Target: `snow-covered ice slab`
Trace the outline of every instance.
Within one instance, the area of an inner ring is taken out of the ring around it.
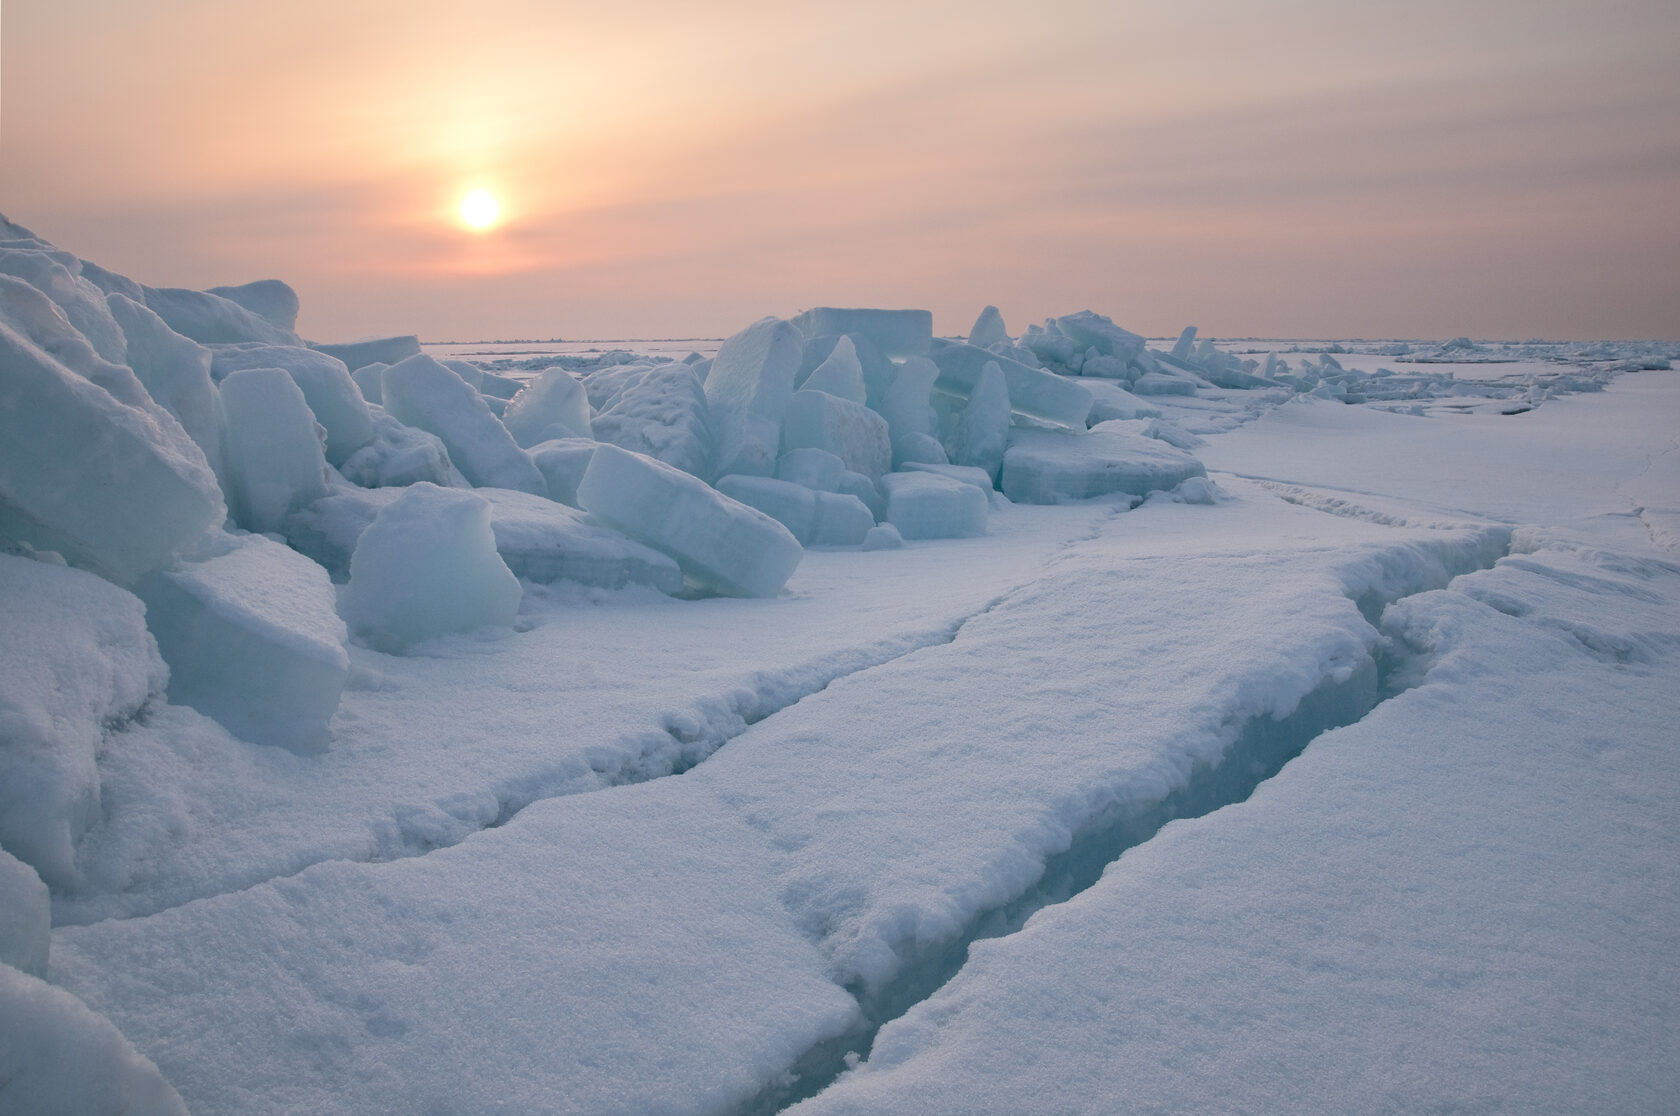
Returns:
[[[415,335],[403,335],[384,338],[377,338],[341,343],[312,343],[310,347],[344,362],[352,372],[372,363],[396,364],[421,352],[419,340]]]
[[[508,488],[546,496],[547,484],[533,462],[477,392],[458,375],[423,353],[393,365],[382,372],[382,401],[387,412],[401,422],[436,435],[446,447],[453,463],[474,486]]]
[[[125,582],[167,561],[226,516],[222,493],[206,459],[172,415],[148,400],[127,403],[70,369],[10,326],[0,325],[0,467],[0,540],[19,540],[58,552]]]
[[[848,470],[873,478],[880,476],[891,469],[892,449],[887,420],[862,404],[811,389],[803,389],[793,393],[786,407],[782,438],[786,450],[815,449],[827,451],[840,458]]]
[[[888,473],[880,479],[885,496],[885,522],[891,523],[906,540],[977,537],[986,533],[988,513],[988,490],[931,471]]]
[[[169,697],[214,718],[240,738],[305,753],[321,751],[330,743],[329,725],[349,673],[345,627],[335,610],[335,592],[326,571],[308,558],[260,535],[226,537],[219,547],[224,553],[150,574],[135,589],[147,606],[147,623],[170,670]]]
[[[127,362],[152,398],[172,414],[205,455],[214,470],[220,466],[222,428],[216,389],[210,374],[211,355],[208,349],[170,329],[153,311],[121,294],[112,294],[106,300],[126,339]]]
[[[772,517],[725,496],[699,480],[664,463],[604,444],[593,456],[576,493],[581,506],[603,522],[676,559],[688,575],[706,586],[731,594],[753,597],[775,596],[799,563],[803,550],[793,535]]]
[[[48,888],[31,866],[0,849],[0,966],[8,966],[33,976],[45,978],[50,950],[51,909]]]
[[[491,527],[498,553],[515,576],[541,583],[564,580],[609,589],[646,585],[668,595],[682,590],[683,572],[672,558],[595,522],[578,509],[520,492],[501,489],[480,489],[475,491],[491,504]]]
[[[868,1062],[799,1113],[1103,1112],[1120,1096],[1140,1111],[1384,1111],[1661,1112],[1680,1090],[1672,991],[1680,980],[1680,932],[1670,897],[1680,892],[1672,797],[1680,772],[1672,731],[1680,625],[1680,565],[1550,542],[1531,534],[1520,545],[1538,550],[1389,608],[1384,633],[1430,665],[1419,684],[1357,724],[1322,737],[1245,803],[1166,830],[1118,860],[1089,892],[1038,914],[1020,934],[976,944],[957,979],[879,1034]]]
[[[592,424],[593,437],[656,458],[703,479],[710,479],[713,471],[713,441],[706,390],[691,365],[677,362],[657,365],[637,364],[607,367],[586,375],[585,386],[596,412]]]
[[[1093,349],[1100,355],[1113,357],[1123,363],[1135,360],[1144,352],[1145,338],[1117,325],[1107,317],[1088,310],[1054,319],[1056,327],[1082,350]]]
[[[716,438],[716,466],[718,475],[772,475],[780,445],[783,420],[804,349],[798,332],[787,321],[767,317],[726,340],[720,348],[704,384]]]
[[[114,921],[62,932],[55,944],[55,975],[66,987],[109,1016],[155,1058],[195,1111],[336,1113],[509,1110],[574,1113],[717,1112],[738,1108],[784,1073],[804,1049],[848,1028],[856,1013],[854,1001],[828,979],[821,956],[788,918],[775,884],[774,850],[751,825],[676,781],[554,800],[532,806],[508,824],[427,856],[381,865],[325,864],[291,878],[139,920]]]
[[[987,364],[996,363],[1003,373],[1012,410],[1043,420],[1075,429],[1084,429],[1092,403],[1092,394],[1081,385],[1042,369],[1030,367],[1004,356],[963,343],[936,340],[929,353],[939,369],[939,387],[967,397],[978,383]]]
[[[538,376],[519,391],[509,400],[502,414],[502,420],[521,447],[528,449],[543,441],[571,437],[592,438],[591,408],[583,385],[565,368],[551,368]]]
[[[573,507],[577,507],[576,490],[599,443],[591,439],[575,438],[560,438],[546,441],[532,447],[528,452],[547,482],[548,499]]]
[[[1398,597],[1494,559],[1508,535],[1498,529],[1399,533],[1352,520],[1279,547],[1279,526],[1313,529],[1321,514],[1261,502],[1207,509],[1168,505],[1114,520],[1099,538],[1065,551],[1044,575],[966,623],[955,641],[841,681],[735,740],[691,777],[721,790],[788,852],[782,879],[794,913],[820,940],[839,980],[861,993],[868,1011],[888,1013],[960,951],[983,917],[1022,898],[1077,838],[1146,817],[1223,759],[1255,724],[1260,737],[1294,713],[1302,717],[1283,731],[1305,733],[1359,716],[1376,698],[1376,635],[1354,603],[1363,596]],[[1207,555],[1211,531],[1231,553]]]
[[[295,332],[296,320],[301,307],[299,297],[291,286],[279,279],[263,279],[235,286],[221,286],[210,288],[206,292],[236,303],[282,330]]]
[[[1071,434],[1026,428],[1013,429],[1003,463],[1001,488],[1007,497],[1018,502],[1047,503],[1121,493],[1142,497],[1152,491],[1171,489],[1189,477],[1206,475],[1201,461],[1167,443],[1100,424],[1084,434]]]
[[[219,344],[255,342],[271,345],[296,345],[300,343],[295,333],[278,327],[234,301],[207,292],[187,289],[142,287],[145,305],[161,317],[174,331],[203,344]]]
[[[515,490],[485,488],[472,491],[490,504],[490,524],[497,552],[514,575],[536,582],[567,580],[608,589],[643,584],[671,594],[681,589],[682,576],[677,564],[665,555],[590,520],[578,509]],[[285,526],[289,543],[340,579],[347,577],[358,538],[381,511],[401,497],[403,489],[350,490],[340,489],[292,515]]]
[[[7,1112],[38,1114],[120,1113],[124,1116],[186,1116],[187,1110],[176,1091],[112,1024],[59,987],[6,965],[0,965],[0,1081],[5,1082],[3,1101]]]
[[[163,686],[168,673],[145,626],[144,606],[132,595],[84,571],[0,553],[0,617],[4,617],[4,639],[0,639],[0,846],[33,867],[52,886],[63,888],[78,882],[75,844],[101,815],[101,788],[95,759],[108,729],[130,720]]]
[[[256,532],[278,532],[289,514],[326,494],[327,466],[318,425],[302,391],[285,370],[265,366],[233,372],[221,384],[220,395],[225,416],[224,472],[230,513],[240,526]]]
[[[219,382],[235,371],[254,368],[281,368],[289,374],[301,389],[311,411],[326,432],[325,453],[330,464],[340,466],[353,453],[374,439],[374,429],[366,400],[342,361],[314,350],[299,346],[219,346],[213,351],[212,376]]]
[[[932,314],[924,310],[855,309],[816,307],[798,314],[791,322],[807,338],[844,334],[854,334],[864,337],[888,357],[898,359],[927,355],[932,337]]]
[[[350,576],[338,606],[354,634],[379,650],[400,654],[419,642],[441,636],[513,624],[523,590],[496,551],[488,501],[476,493],[420,484],[408,488],[378,513],[358,538],[350,565]]]
[[[715,486],[719,493],[761,511],[783,525],[802,546],[810,544],[815,528],[817,511],[816,492],[802,485],[769,477],[730,475],[718,479]]]
[[[366,487],[401,487],[424,481],[444,486],[465,482],[453,468],[444,444],[433,434],[401,423],[384,411],[382,407],[370,406],[373,434],[372,440],[351,454],[340,466],[340,473],[354,484]]]

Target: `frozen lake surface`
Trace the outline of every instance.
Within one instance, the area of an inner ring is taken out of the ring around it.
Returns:
[[[1671,1111],[1680,1083],[1680,389],[1669,344],[1229,341],[1171,364],[1173,346],[1072,314],[1054,334],[993,345],[958,392],[968,348],[915,341],[913,318],[851,318],[856,347],[778,323],[722,341],[435,344],[371,373],[274,340],[185,342],[189,319],[120,308],[126,347],[96,359],[97,307],[54,289],[84,323],[18,282],[0,308],[9,377],[67,386],[34,416],[62,424],[66,458],[97,459],[118,428],[147,451],[149,499],[207,537],[166,557],[113,507],[84,527],[67,501],[38,505],[78,571],[52,562],[48,536],[1,517],[0,592],[11,624],[0,660],[0,846],[0,1109],[208,1113],[551,1112]],[[726,438],[741,462],[767,444],[776,479],[741,486],[773,520],[711,488]],[[718,579],[768,576],[732,566],[792,544],[798,563],[767,595],[731,596]],[[221,462],[192,447],[190,388],[222,401]],[[923,423],[947,467],[902,459],[901,422]],[[0,452],[7,509],[38,491],[24,465]],[[857,502],[873,542],[819,542]],[[1056,370],[1058,338],[1091,338],[1080,376]],[[1071,397],[1091,408],[1090,432],[1043,418]],[[205,350],[202,385],[156,354]],[[893,478],[863,471],[889,436]],[[787,399],[821,393],[806,427]],[[296,405],[302,436],[273,434]]]

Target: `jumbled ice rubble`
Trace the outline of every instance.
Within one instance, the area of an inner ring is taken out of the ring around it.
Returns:
[[[984,535],[990,510],[1006,501],[1045,503],[1173,488],[1205,470],[1150,423],[1146,397],[1254,375],[1184,341],[1169,355],[1091,311],[1049,320],[1012,340],[996,308],[985,308],[966,342],[934,338],[928,311],[819,308],[749,324],[709,358],[563,357],[518,379],[424,354],[414,336],[318,345],[296,335],[297,295],[277,280],[204,291],[152,288],[64,252],[0,217],[0,608],[12,628],[52,631],[60,662],[0,663],[0,789],[0,817],[48,817],[23,840],[0,842],[51,881],[75,871],[66,852],[99,811],[93,756],[102,734],[163,690],[251,741],[307,753],[330,746],[329,724],[349,672],[348,640],[397,655],[440,635],[513,624],[524,582],[570,581],[609,589],[640,585],[667,594],[778,595],[808,546],[878,550],[920,540]],[[53,675],[99,676],[110,702],[67,706]]]

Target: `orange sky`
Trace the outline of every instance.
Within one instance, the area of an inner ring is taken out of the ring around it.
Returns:
[[[1282,336],[1680,337],[1680,5],[1668,0],[1333,3],[1322,0],[1182,0],[1168,4],[1044,0],[1040,3],[719,3],[369,0],[6,0],[0,11],[0,211],[77,253],[156,285],[208,286],[276,275],[299,289],[304,334],[328,340],[396,331],[439,338],[717,336],[764,315],[820,304],[930,307],[941,332],[963,332],[984,303],[998,303],[1010,326],[1090,306],[1141,332]],[[475,186],[495,192],[508,219],[490,234],[469,233],[454,216],[460,197]]]

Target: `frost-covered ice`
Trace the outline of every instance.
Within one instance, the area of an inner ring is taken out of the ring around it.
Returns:
[[[6,226],[7,249],[31,254],[0,280],[5,386],[41,378],[17,433],[54,468],[120,483],[54,488],[31,455],[0,457],[0,873],[0,1099],[87,1110],[192,1111],[771,1111],[804,1099],[813,1111],[1407,1110],[1662,1111],[1674,1094],[1678,762],[1670,743],[1680,678],[1680,393],[1662,345],[1154,342],[1089,311],[1046,320],[1012,343],[995,311],[976,321],[970,346],[927,337],[924,313],[825,310],[748,327],[708,364],[710,345],[418,352],[414,338],[335,349],[261,337],[193,342],[147,309],[147,289]],[[298,319],[288,287],[261,283],[172,299],[216,328],[288,334]],[[223,524],[222,488],[247,508],[240,478],[278,483],[282,544]],[[276,749],[235,723],[267,687],[324,751]],[[329,469],[331,422],[296,369],[320,369],[369,437]],[[286,399],[278,441],[237,386],[252,376]],[[1000,496],[975,440],[1008,434]],[[198,443],[208,429],[231,456],[218,477]],[[312,647],[338,682],[295,672]],[[406,359],[426,382],[385,392]],[[490,483],[499,459],[528,483]],[[294,507],[299,477],[326,494]]]

